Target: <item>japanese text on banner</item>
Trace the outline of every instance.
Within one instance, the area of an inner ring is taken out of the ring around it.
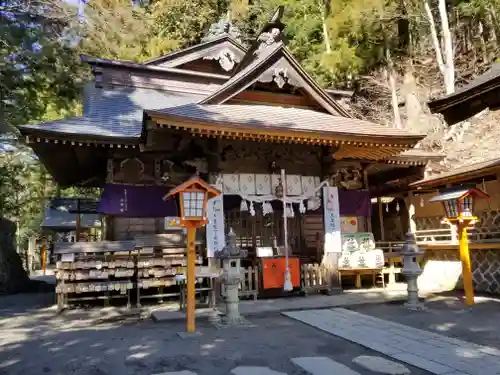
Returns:
[[[221,195],[210,199],[207,203],[207,215],[208,223],[206,227],[207,251],[207,257],[212,258],[214,255],[215,251],[220,251],[225,245],[224,217],[223,204],[223,195]],[[217,188],[221,187],[215,186]]]
[[[325,253],[340,253],[342,248],[341,233],[341,227],[340,210],[338,192],[338,188],[325,186],[323,189],[323,198],[324,220],[325,233],[324,250]]]

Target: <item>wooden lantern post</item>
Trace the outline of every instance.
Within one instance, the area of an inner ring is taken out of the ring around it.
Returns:
[[[169,192],[164,198],[164,200],[178,195],[180,210],[180,224],[187,229],[187,264],[186,287],[187,291],[186,296],[186,333],[196,333],[195,322],[195,281],[196,277],[195,272],[196,252],[195,243],[196,229],[201,227],[208,223],[206,215],[206,209],[207,201],[212,198],[221,194],[221,192],[211,186],[198,177],[193,177]]]
[[[474,304],[474,294],[470,256],[469,252],[467,228],[478,221],[477,217],[473,216],[475,199],[473,198],[489,198],[487,194],[476,188],[468,188],[463,187],[459,188],[454,188],[441,191],[439,195],[431,199],[430,202],[442,202],[446,216],[443,222],[457,224],[457,228],[459,240],[460,255],[462,266],[462,277],[464,286],[465,298],[465,303],[469,306]]]

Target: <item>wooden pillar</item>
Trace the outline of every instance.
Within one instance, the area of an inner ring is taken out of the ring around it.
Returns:
[[[104,218],[105,223],[106,223],[105,227],[104,236],[104,240],[111,241],[115,240],[114,239],[114,217],[112,216],[106,215]]]
[[[369,194],[369,185],[368,172],[369,164],[367,167],[363,168],[364,188]],[[372,232],[372,226],[371,215],[367,217],[366,218],[366,228],[367,232]]]
[[[44,244],[42,247],[41,258],[43,259],[41,259],[43,275],[45,276],[46,274],[47,255],[47,244]]]
[[[380,240],[383,241],[385,240],[384,219],[383,218],[383,206],[382,201],[380,197],[377,198],[378,210],[378,214],[380,230]]]
[[[78,242],[79,242],[80,238],[81,226],[81,217],[79,212],[77,212],[76,217],[76,236],[75,241]]]
[[[76,237],[75,241],[78,242],[79,242],[80,238],[81,224],[80,205],[80,199],[78,198],[75,200],[77,201],[76,220],[76,228],[75,233],[76,231]]]
[[[196,302],[195,297],[195,264],[196,252],[195,247],[196,227],[192,226],[187,228],[187,271],[186,284],[187,282],[186,291],[187,289],[186,298],[186,333],[196,333],[195,320],[195,306]]]

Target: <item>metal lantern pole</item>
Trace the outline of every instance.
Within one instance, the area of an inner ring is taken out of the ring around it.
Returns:
[[[293,286],[291,282],[291,277],[289,268],[288,247],[288,242],[287,219],[286,193],[287,190],[285,175],[285,171],[283,168],[281,171],[281,179],[283,187],[283,193],[282,197],[283,203],[284,237],[285,264],[285,278],[283,287],[285,291],[289,291],[293,290]]]

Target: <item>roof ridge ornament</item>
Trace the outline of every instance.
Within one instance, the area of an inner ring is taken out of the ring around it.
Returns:
[[[272,15],[269,20],[257,34],[257,37],[252,41],[251,45],[240,64],[236,68],[233,74],[233,76],[253,62],[261,52],[271,47],[274,48],[280,43],[286,44],[283,32],[286,26],[281,20],[284,13],[284,6],[280,5]]]
[[[228,16],[224,16],[216,22],[212,24],[206,34],[201,41],[203,42],[207,42],[222,36],[227,35],[231,37],[237,41],[237,42],[241,43],[241,33],[238,27],[236,27]]]
[[[256,40],[257,44],[257,52],[265,48],[280,42],[284,42],[283,31],[286,25],[281,21],[284,13],[284,6],[280,5],[263,28],[259,34]]]

